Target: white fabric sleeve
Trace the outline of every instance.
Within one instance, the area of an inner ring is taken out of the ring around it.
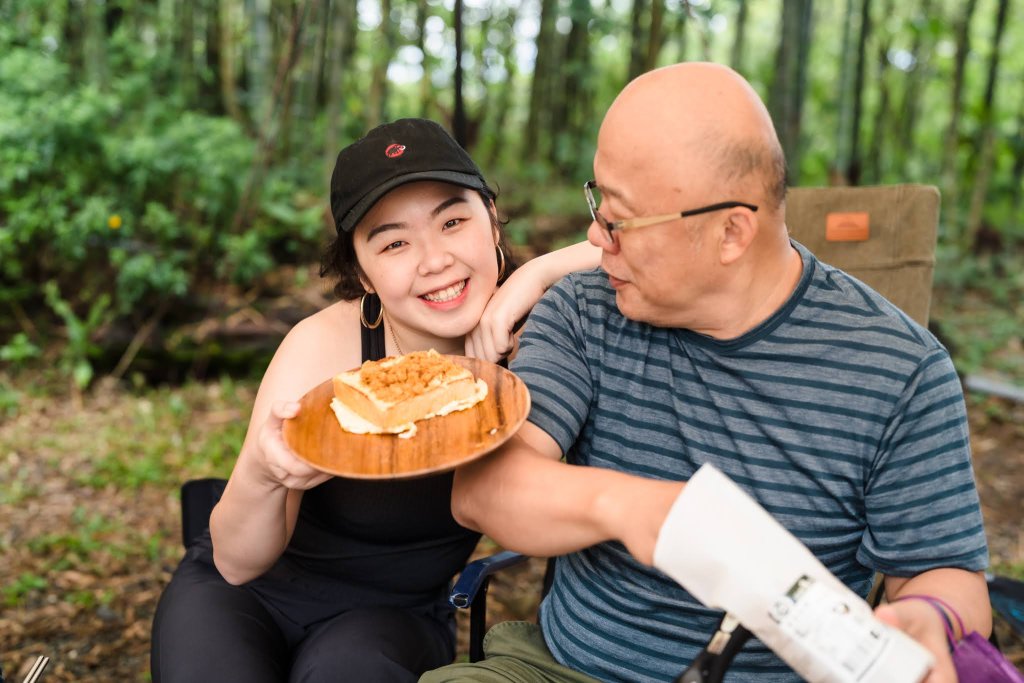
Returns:
[[[866,602],[843,584],[799,541],[738,486],[718,470],[706,463],[695,473],[673,505],[658,535],[653,564],[671,577],[705,605],[727,611],[810,683],[919,683],[934,663],[930,653],[903,632],[879,622]]]

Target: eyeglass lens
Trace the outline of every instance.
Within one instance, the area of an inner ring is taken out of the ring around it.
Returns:
[[[604,216],[600,214],[598,209],[601,201],[601,192],[592,181],[585,184],[584,189],[587,202],[593,219],[600,226],[609,242],[614,243],[615,239],[610,223]]]

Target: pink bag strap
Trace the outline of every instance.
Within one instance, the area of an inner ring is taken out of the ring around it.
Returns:
[[[951,645],[955,645],[957,641],[949,616],[952,615],[958,625],[961,638],[967,635],[963,621],[957,611],[946,601],[935,596],[927,595],[918,595],[908,595],[897,598],[896,602],[904,600],[913,599],[925,601],[933,607],[942,616],[947,635]]]

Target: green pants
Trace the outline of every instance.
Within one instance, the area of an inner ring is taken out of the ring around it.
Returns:
[[[463,663],[453,664],[424,674],[420,679],[420,683],[451,683],[465,681],[485,683],[598,683],[595,679],[561,665],[554,659],[543,640],[540,627],[536,624],[522,621],[511,621],[497,624],[488,631],[483,642],[485,660],[475,663]]]

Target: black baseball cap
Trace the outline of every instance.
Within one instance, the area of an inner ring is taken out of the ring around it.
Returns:
[[[332,213],[338,233],[351,231],[380,198],[392,189],[407,183],[426,180],[442,181],[483,192],[494,198],[494,193],[487,185],[479,169],[467,153],[439,124],[426,119],[406,118],[378,126],[340,152],[332,175],[330,200]]]

